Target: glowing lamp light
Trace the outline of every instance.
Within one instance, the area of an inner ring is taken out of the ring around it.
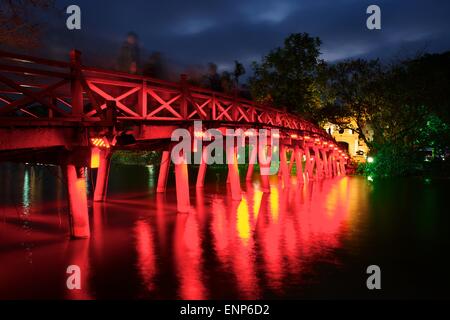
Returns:
[[[196,138],[200,138],[200,139],[205,137],[205,132],[201,131],[195,131],[194,133],[194,137]]]
[[[246,136],[254,136],[255,134],[255,132],[253,131],[245,131],[244,134]]]
[[[327,146],[325,145],[329,144],[325,141],[324,140],[323,145]]]
[[[374,161],[373,157],[368,157],[367,160],[368,163],[373,163]]]
[[[367,179],[369,181],[373,181],[373,177],[372,176],[368,176]]]
[[[293,139],[297,139],[298,137],[298,135],[296,134],[292,134],[289,136]]]
[[[90,140],[93,146],[100,148],[105,148],[109,149],[110,148],[110,144],[106,137],[94,137],[96,138],[91,138]]]
[[[279,138],[280,136],[280,134],[278,133],[272,133],[272,137],[275,138]]]
[[[315,138],[315,142],[320,142],[320,139],[319,138]]]
[[[91,153],[91,162],[90,166],[92,169],[97,168],[99,168],[100,158],[100,149],[96,147],[97,148],[92,148]]]
[[[311,138],[308,136],[304,136],[304,140],[309,140]]]

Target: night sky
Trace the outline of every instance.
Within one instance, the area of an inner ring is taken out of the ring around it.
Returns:
[[[323,40],[322,57],[329,62],[352,57],[381,58],[386,62],[415,55],[421,52],[441,52],[450,49],[450,1],[358,1],[354,0],[336,1],[316,0],[312,1],[288,0],[166,0],[162,1],[136,0],[121,1],[101,0],[56,0],[60,13],[51,15],[43,51],[51,57],[63,57],[71,47],[76,47],[82,51],[86,61],[105,66],[112,63],[127,32],[134,31],[139,35],[141,45],[144,50],[143,57],[153,51],[161,51],[174,64],[180,66],[203,65],[211,61],[217,63],[222,70],[231,67],[235,59],[242,61],[248,66],[253,60],[258,60],[270,50],[280,45],[290,33],[307,32]],[[78,31],[68,31],[65,26],[66,15],[63,11],[68,4],[78,4],[82,11],[82,29]],[[382,30],[371,31],[366,28],[366,7],[371,4],[380,5],[382,13]]]

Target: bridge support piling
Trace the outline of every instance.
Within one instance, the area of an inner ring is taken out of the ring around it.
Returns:
[[[311,156],[309,147],[306,147],[304,153],[305,151],[306,161],[306,166],[305,171],[306,169],[307,173],[308,180],[312,180],[313,178],[314,162],[313,162],[314,160]]]
[[[336,154],[334,152],[333,154],[333,164],[335,175],[335,176],[339,176],[340,175],[338,163],[336,158]]]
[[[163,151],[160,166],[157,188],[157,193],[164,193],[166,190],[167,180],[170,163],[170,155],[169,151]]]
[[[204,183],[207,166],[207,156],[208,156],[207,152],[207,148],[203,148],[202,151],[202,156],[197,177],[196,187],[198,188],[202,188],[204,187]]]
[[[303,150],[297,146],[296,146],[294,150],[295,159],[296,167],[297,180],[299,184],[304,184],[303,163],[302,165],[303,159]]]
[[[333,164],[333,156],[331,151],[328,156],[328,164],[330,177],[333,178],[335,175]]]
[[[257,149],[258,148],[254,147],[250,149],[249,163],[246,176],[246,181],[251,181],[252,179],[254,168],[254,164],[256,163],[257,155]]]
[[[97,172],[96,182],[95,187],[93,200],[96,202],[101,202],[106,200],[109,173],[111,158],[111,153],[107,150],[100,150],[99,155],[99,164]]]
[[[341,173],[342,175],[346,175],[345,164],[344,159],[341,158],[339,162],[340,164]]]
[[[187,164],[185,155],[183,155],[183,160],[179,164],[175,164],[175,172],[176,188],[177,204],[177,208],[178,212],[184,213],[189,212],[190,208],[189,184]]]
[[[282,145],[280,149],[280,166],[282,179],[283,183],[283,187],[286,188],[289,186],[289,179],[290,175],[288,170],[287,157],[287,150],[286,146]]]
[[[271,163],[272,150],[270,145],[266,150],[260,149],[258,152],[258,157],[260,170],[261,186],[261,191],[264,193],[270,193],[270,186],[269,179]]]
[[[289,162],[289,166],[288,171],[289,175],[291,175],[293,167],[295,163],[295,152],[293,149],[291,155]]]
[[[242,194],[240,184],[239,172],[238,167],[237,159],[236,150],[234,146],[227,147],[228,173],[228,174],[231,192],[232,198],[232,200],[236,201],[240,201],[242,198]]]
[[[77,167],[71,164],[66,165],[67,189],[69,206],[70,233],[72,238],[89,238],[90,236],[89,217],[88,212],[87,197],[86,193],[87,193],[84,167]]]
[[[318,147],[314,147],[314,157],[316,165],[315,178],[318,179],[322,178],[322,160],[321,160],[319,152]]]
[[[330,177],[329,172],[328,160],[326,152],[326,150],[322,148],[321,147],[320,152],[322,156],[323,162],[323,169],[325,177]]]

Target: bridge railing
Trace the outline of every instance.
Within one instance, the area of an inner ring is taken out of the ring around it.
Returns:
[[[117,118],[120,122],[124,120],[153,121],[191,121],[196,119],[213,122],[228,123],[238,123],[244,125],[278,127],[315,136],[334,141],[323,129],[293,114],[232,95],[228,95],[189,85],[186,78],[182,76],[179,82],[170,82],[143,76],[85,66],[82,65],[79,52],[72,50],[70,62],[65,62],[33,57],[0,51],[0,118],[18,118],[26,120],[41,119],[61,119],[69,121],[96,121],[104,119],[108,101],[115,100]]]

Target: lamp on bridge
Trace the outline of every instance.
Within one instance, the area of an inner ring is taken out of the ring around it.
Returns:
[[[110,148],[110,144],[107,138],[105,137],[93,137],[95,138],[91,138],[90,140],[93,146],[97,147],[98,148],[105,148],[109,149]]]

